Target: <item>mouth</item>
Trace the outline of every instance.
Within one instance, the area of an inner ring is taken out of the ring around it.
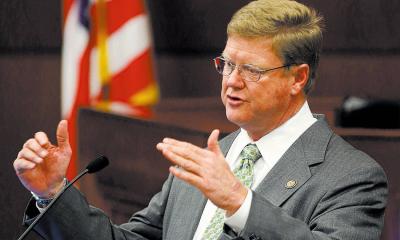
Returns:
[[[231,105],[238,105],[244,102],[245,100],[237,96],[228,94],[227,97],[227,102]]]
[[[236,101],[240,101],[243,100],[239,97],[231,95],[227,95],[228,99]]]

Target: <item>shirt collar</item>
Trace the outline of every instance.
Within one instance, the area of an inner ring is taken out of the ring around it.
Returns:
[[[242,129],[234,141],[228,153],[227,158],[232,168],[236,165],[236,161],[240,153],[245,146],[250,143],[255,143],[260,151],[264,162],[271,167],[276,163],[293,143],[315,122],[317,121],[313,116],[310,110],[307,100],[298,112],[292,117],[280,126],[256,141],[253,141],[249,136],[246,130]]]

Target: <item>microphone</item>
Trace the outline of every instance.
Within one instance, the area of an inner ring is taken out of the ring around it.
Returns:
[[[103,156],[100,156],[88,164],[85,170],[86,171],[87,169],[87,173],[91,174],[99,171],[108,166],[109,162],[107,157]]]
[[[70,182],[59,192],[45,209],[44,211],[39,214],[39,215],[18,239],[19,240],[21,240],[25,238],[31,230],[43,216],[53,205],[66,190],[73,184],[83,176],[88,173],[90,174],[93,173],[97,172],[108,166],[109,162],[107,157],[105,156],[100,156],[88,164],[86,168]]]

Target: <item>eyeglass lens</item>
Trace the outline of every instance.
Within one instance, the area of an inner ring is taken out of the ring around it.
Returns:
[[[225,76],[229,76],[234,70],[234,69],[238,66],[232,63],[231,63],[220,57],[218,57],[214,59],[217,72]],[[240,75],[248,81],[258,81],[260,77],[260,72],[256,72],[256,71],[246,66],[241,66],[240,69]]]

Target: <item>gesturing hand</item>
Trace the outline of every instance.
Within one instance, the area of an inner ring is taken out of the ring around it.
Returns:
[[[69,142],[67,125],[67,121],[61,120],[57,128],[57,146],[51,144],[47,136],[44,132],[37,132],[34,137],[26,141],[13,164],[17,175],[24,186],[29,190],[33,192],[37,195],[44,198],[49,198],[53,196],[62,188],[64,179],[71,156],[71,148]]]
[[[180,167],[170,167],[170,172],[177,177],[199,189],[204,195],[218,207],[226,210],[229,216],[238,210],[244,201],[248,191],[234,175],[230,169],[220,149],[218,142],[219,130],[213,130],[208,139],[207,150],[189,143],[169,138],[164,138],[162,143],[157,144],[157,148],[171,162]]]

